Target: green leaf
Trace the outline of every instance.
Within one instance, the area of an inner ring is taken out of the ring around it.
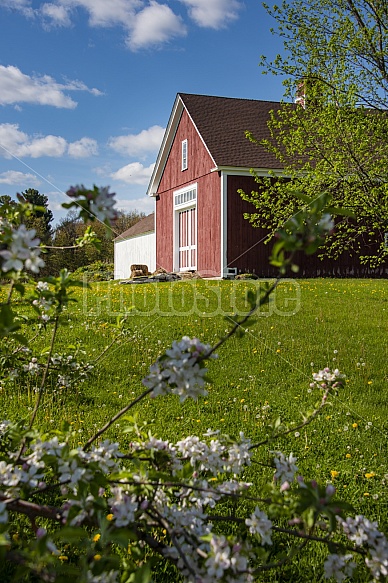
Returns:
[[[349,209],[334,207],[328,207],[325,211],[332,215],[344,216],[353,218],[357,218],[355,212]]]
[[[132,577],[128,580],[132,583],[149,583],[151,580],[152,571],[151,570],[151,563],[147,562],[140,567],[136,569],[136,572],[132,574]]]

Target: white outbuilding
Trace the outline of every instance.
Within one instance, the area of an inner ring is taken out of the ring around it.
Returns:
[[[153,213],[141,220],[114,239],[114,279],[128,279],[131,275],[131,265],[136,264],[147,265],[150,273],[156,271],[156,248],[155,225],[155,214]]]

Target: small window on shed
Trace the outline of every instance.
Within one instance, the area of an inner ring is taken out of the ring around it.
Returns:
[[[182,171],[186,170],[188,167],[188,143],[187,139],[186,139],[182,141]]]

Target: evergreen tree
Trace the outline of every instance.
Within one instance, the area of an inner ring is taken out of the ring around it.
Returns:
[[[41,207],[41,209],[35,209],[30,217],[26,219],[25,224],[30,229],[34,228],[42,243],[49,244],[52,236],[52,229],[51,224],[53,220],[53,214],[48,206],[49,202],[47,196],[34,189],[29,188],[18,196],[25,201],[32,204],[37,207]]]

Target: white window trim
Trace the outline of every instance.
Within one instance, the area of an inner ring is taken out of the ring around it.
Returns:
[[[197,197],[197,185],[195,184],[190,187],[178,190],[173,192],[174,200],[174,208],[183,208],[186,206],[191,206],[196,205]],[[179,197],[182,199],[186,193],[196,193],[190,197],[182,202],[176,202],[177,198]]]
[[[181,167],[182,171],[184,171],[188,169],[188,140],[186,139],[182,141],[182,150],[181,155],[182,153],[181,160]]]

